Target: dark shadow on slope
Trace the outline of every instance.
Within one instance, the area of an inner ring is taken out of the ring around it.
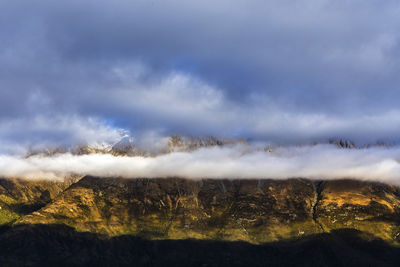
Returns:
[[[36,202],[34,203],[22,203],[12,204],[8,205],[9,209],[22,216],[25,215],[29,214],[35,211],[37,211],[44,207],[44,206],[48,204],[49,203],[41,202]]]
[[[167,240],[151,241],[132,236],[122,236],[110,238],[90,233],[81,233],[62,225],[22,225],[14,227],[0,227],[0,266],[333,266],[398,266],[400,261],[400,249],[392,246],[381,240],[364,238],[366,234],[353,230],[341,230],[326,234],[313,235],[302,239],[269,243],[262,245],[254,245],[243,242],[227,242],[204,240]]]

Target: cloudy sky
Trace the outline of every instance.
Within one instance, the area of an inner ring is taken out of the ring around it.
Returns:
[[[71,0],[67,1],[35,0],[27,1],[1,0],[0,8],[0,151],[8,151],[37,144],[66,144],[114,142],[127,133],[134,136],[182,134],[196,136],[212,135],[224,137],[234,137],[278,143],[294,143],[325,140],[331,138],[346,138],[362,143],[374,142],[378,140],[398,141],[400,130],[400,39],[400,3],[396,1],[361,0],[345,1],[321,0],[219,1],[137,0]]]

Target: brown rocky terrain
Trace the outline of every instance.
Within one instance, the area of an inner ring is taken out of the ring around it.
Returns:
[[[30,180],[14,178],[15,179],[0,179],[0,225],[8,224],[17,220],[23,216],[41,208],[48,204],[57,196],[75,182],[81,178],[79,177],[70,176],[61,181],[37,180]]]
[[[0,229],[0,265],[5,266],[102,266],[337,266],[396,266],[400,258],[399,238],[400,226],[400,188],[386,184],[351,180],[317,181],[301,179],[275,180],[271,179],[257,180],[248,179],[236,180],[220,180],[214,179],[194,180],[175,178],[141,179],[103,178],[88,176],[81,179],[77,177],[59,181],[51,181],[12,179],[0,179],[1,224]]]
[[[257,244],[306,236],[341,229],[355,229],[397,244],[400,228],[400,193],[399,188],[385,184],[347,180],[317,182],[304,179],[274,180],[269,179],[263,180],[191,180],[175,178],[143,179],[99,178],[88,176],[73,184],[42,208],[20,218],[15,224],[66,224],[80,231],[86,231],[114,236],[125,234],[131,234],[150,239],[186,239],[191,238],[200,239],[234,241],[244,241]]]

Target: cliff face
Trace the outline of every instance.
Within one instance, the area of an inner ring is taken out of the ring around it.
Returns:
[[[42,208],[24,216],[16,224],[65,224],[73,227],[79,231],[87,231],[109,235],[132,234],[151,239],[185,239],[190,238],[234,241],[239,240],[255,243],[261,243],[299,237],[346,228],[356,229],[396,243],[399,235],[400,192],[398,188],[377,183],[370,183],[347,180],[318,182],[302,179],[278,180],[190,180],[174,178],[164,179],[137,179],[97,178],[88,176],[73,184]]]

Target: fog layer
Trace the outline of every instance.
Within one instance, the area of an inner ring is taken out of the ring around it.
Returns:
[[[176,152],[155,157],[139,157],[115,156],[107,154],[73,155],[68,153],[51,156],[34,156],[26,158],[7,155],[0,155],[0,177],[20,177],[32,179],[60,179],[69,174],[90,175],[105,177],[145,178],[162,177],[180,177],[196,179],[205,178],[227,178],[231,179],[244,178],[269,178],[280,179],[300,177],[314,179],[328,179],[351,178],[386,182],[400,185],[400,147],[377,147],[361,149],[341,149],[331,145],[321,145],[278,148],[271,152],[262,150],[246,145],[235,145],[227,147],[221,147],[203,148],[193,152]]]

